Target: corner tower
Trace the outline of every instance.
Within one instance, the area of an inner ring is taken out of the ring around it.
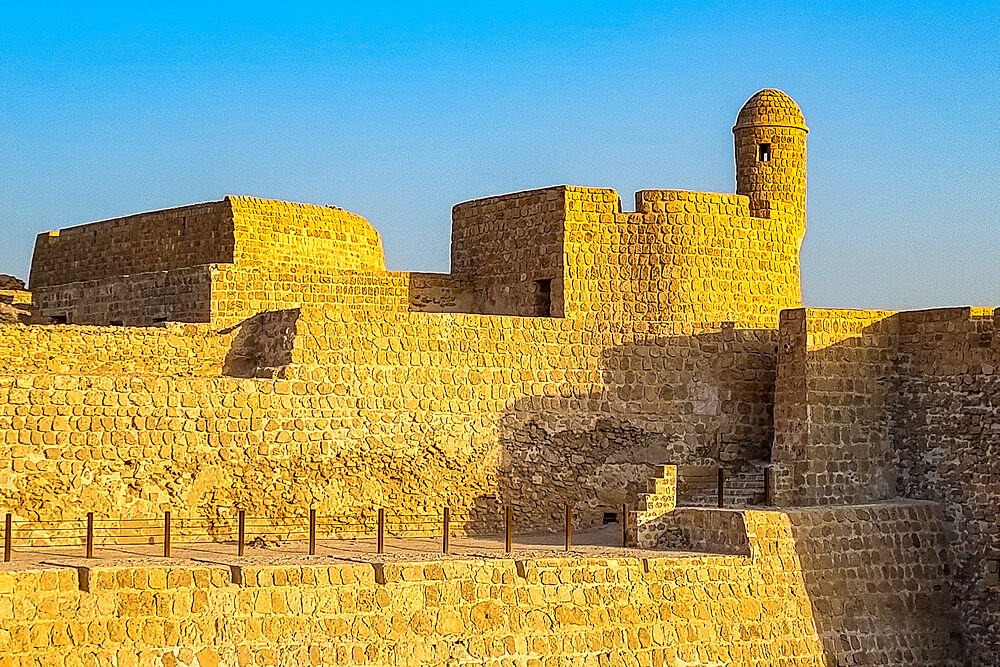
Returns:
[[[801,109],[788,95],[776,89],[764,89],[755,94],[743,105],[733,128],[735,148],[736,176],[736,193],[750,197],[751,216],[786,220],[789,226],[786,231],[797,234],[800,243],[805,231],[806,189],[806,135],[808,131]]]

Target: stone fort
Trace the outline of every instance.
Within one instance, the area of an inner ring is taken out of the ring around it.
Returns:
[[[697,556],[451,560],[376,565],[354,562],[239,564],[180,562],[6,566],[0,570],[0,665],[193,665],[447,664],[532,665],[1000,665],[1000,408],[996,404],[1000,342],[994,309],[965,307],[902,312],[802,308],[799,253],[806,229],[806,136],[804,115],[788,95],[768,88],[749,98],[734,124],[736,194],[643,189],[628,212],[613,189],[558,186],[459,203],[452,212],[451,273],[387,272],[378,232],[364,219],[343,209],[239,196],[44,232],[36,238],[28,287],[0,290],[9,324],[0,325],[0,512],[49,527],[32,533],[38,546],[89,512],[123,522],[168,511],[201,519],[211,537],[227,540],[237,510],[277,519],[312,509],[337,516],[388,507],[417,516],[453,507],[469,535],[497,531],[504,507],[512,507],[519,525],[555,530],[570,504],[581,527],[598,526],[626,504],[635,547],[684,547]],[[719,467],[731,481],[722,509],[704,506]]]

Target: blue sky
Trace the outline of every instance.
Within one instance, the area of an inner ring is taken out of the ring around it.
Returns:
[[[0,271],[25,277],[36,232],[134,212],[243,194],[341,206],[366,216],[382,233],[390,269],[448,271],[450,207],[459,200],[561,183],[617,188],[627,206],[637,188],[734,189],[731,125],[741,104],[760,87],[780,87],[800,103],[809,126],[808,230],[803,250],[803,289],[807,306],[901,307],[1000,303],[1000,3],[548,3],[446,4],[301,3],[282,8],[248,2],[226,5],[9,4],[0,28]]]

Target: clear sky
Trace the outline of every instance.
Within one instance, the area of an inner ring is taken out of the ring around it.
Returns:
[[[617,188],[627,209],[637,188],[671,188],[731,192],[734,187],[731,126],[742,103],[759,88],[781,88],[801,104],[809,127],[808,230],[803,250],[803,287],[807,306],[904,307],[1000,303],[1000,3],[733,2],[420,4],[346,3],[152,3],[60,5],[6,2],[0,22],[0,271],[26,277],[34,235],[40,231],[136,212],[242,194],[340,206],[365,216],[381,231],[390,269],[448,271],[451,205],[475,197],[562,183]]]

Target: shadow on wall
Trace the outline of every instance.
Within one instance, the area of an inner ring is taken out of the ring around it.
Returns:
[[[478,497],[472,510],[473,526],[486,530],[496,528],[502,503],[510,503],[521,522],[540,529],[557,530],[563,525],[566,505],[573,506],[578,528],[596,527],[619,513],[624,503],[634,508],[656,467],[664,464],[739,465],[746,461],[769,459],[773,435],[773,398],[777,331],[769,329],[735,329],[728,326],[721,331],[687,336],[654,337],[606,349],[600,357],[602,388],[599,392],[561,394],[558,385],[545,395],[523,397],[513,402],[502,415],[499,426],[500,461],[496,497]]]
[[[300,308],[261,312],[220,333],[227,334],[235,330],[239,330],[223,363],[223,375],[231,377],[248,378],[274,378],[279,377],[281,370],[292,362],[292,351],[295,341],[297,321],[300,315]]]
[[[994,310],[988,309],[952,308],[897,313],[861,311],[790,311],[783,315],[780,337],[781,350],[776,388],[776,439],[772,460],[788,473],[776,500],[785,505],[831,505],[874,502],[899,496],[939,502],[951,534],[947,547],[953,567],[952,574],[971,665],[1000,665],[1000,517],[995,510],[1000,491],[1000,406],[993,397],[1000,395],[1000,344]]]
[[[910,505],[875,505],[788,512],[790,529],[816,626],[830,664],[935,665],[959,667],[968,664],[963,658],[963,646],[953,590],[946,535],[937,506],[914,503]]]

